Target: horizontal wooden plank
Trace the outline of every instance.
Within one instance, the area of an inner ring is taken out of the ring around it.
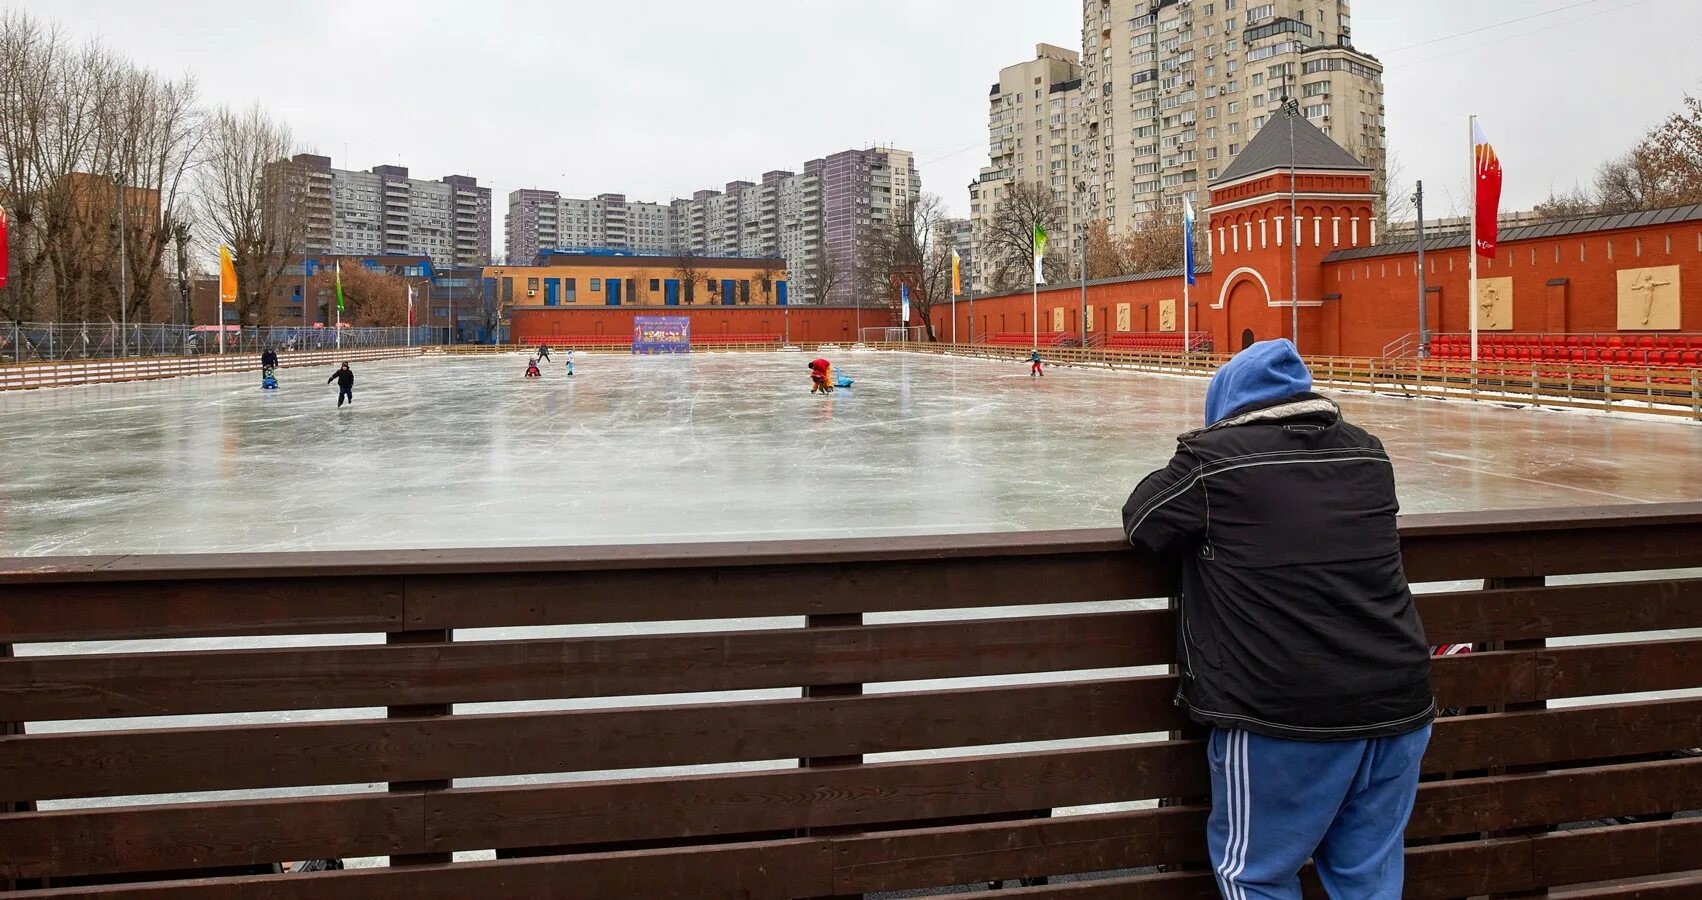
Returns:
[[[327,577],[301,581],[281,578],[22,584],[4,586],[5,602],[0,605],[0,642],[18,643],[243,635],[381,632],[403,629],[403,578],[394,576],[371,577]]]
[[[986,815],[1176,796],[1204,784],[1204,760],[1197,743],[1169,741],[1111,748],[1008,754],[942,761],[790,770],[752,774],[535,787],[458,790],[435,795],[427,799],[427,832],[433,848],[562,846],[603,841],[756,833],[792,828],[823,828]]]
[[[0,797],[29,800],[550,773],[849,755],[1164,731],[1183,727],[1185,720],[1173,703],[1174,678],[1154,677],[928,692],[579,711],[145,730],[41,734],[0,741]]]
[[[1421,594],[1416,598],[1430,643],[1463,643],[1654,631],[1667,629],[1702,628],[1702,579],[1661,580]]]
[[[0,585],[25,600],[14,614],[0,613],[0,641],[274,633],[366,629],[389,624],[394,610],[335,602],[340,595],[390,598],[401,578],[407,628],[421,629],[635,620],[817,614],[1119,599],[1163,594],[1169,581],[1157,561],[1129,551],[1115,528],[1090,530],[832,540],[561,548],[500,548],[152,556],[0,559]],[[1702,503],[1409,516],[1401,524],[1409,576],[1418,581],[1679,568],[1702,565]],[[45,601],[79,597],[77,615],[54,618]]]
[[[962,817],[1166,796],[1205,784],[1204,757],[1197,742],[1160,742],[1142,745],[848,767],[797,768],[735,774],[391,794],[320,797],[240,803],[124,807],[0,816],[0,878],[166,870],[300,858],[587,844],[764,833],[788,830]],[[386,799],[408,803],[420,819],[355,832],[350,816],[375,817]],[[147,841],[118,840],[119,835],[147,835]],[[339,834],[332,823],[350,827]]]
[[[1559,512],[1530,512],[1530,528],[1502,531],[1483,531],[1442,518],[1403,529],[1402,542],[1405,572],[1414,583],[1502,577],[1544,576],[1669,570],[1702,566],[1702,525],[1681,513],[1673,517],[1654,513],[1643,519],[1620,513],[1621,507],[1607,507],[1567,516]]]
[[[1026,673],[1161,664],[1174,654],[1165,610],[1121,613],[905,624],[520,641],[199,652],[25,657],[0,661],[0,721],[18,721],[519,700],[714,691]]]
[[[1424,763],[1426,772],[1455,772],[1507,766],[1527,766],[1658,753],[1702,745],[1702,698],[1613,703],[1438,719]]]
[[[732,835],[962,817],[1175,796],[1196,796],[1208,790],[1200,743],[1167,741],[1136,745],[832,768],[786,769],[747,773],[459,790],[424,794],[421,825],[362,834],[355,845],[324,823],[340,823],[382,797],[420,796],[407,794],[96,809],[0,817],[0,845],[9,848],[0,876],[163,870],[328,855],[363,855],[586,844]],[[1452,834],[1639,811],[1669,811],[1691,805],[1701,761],[1689,760],[1621,770],[1440,783],[1423,788],[1466,802],[1436,804],[1415,817],[1416,835]],[[1545,730],[1581,734],[1565,747],[1587,759],[1646,751],[1635,744],[1658,727],[1624,734],[1605,730],[1604,713],[1622,713],[1619,707],[1587,708],[1460,718],[1438,722],[1426,770],[1450,767],[1450,758],[1508,732],[1499,722],[1510,719],[1526,723],[1510,735],[1509,764],[1542,764],[1545,742],[1529,738]],[[1693,736],[1702,726],[1702,700],[1665,708]],[[1585,783],[1594,776],[1623,791],[1632,807],[1618,806],[1612,790]],[[88,841],[88,836],[151,835],[147,842]],[[292,852],[270,849],[280,839]],[[217,832],[216,844],[196,835]]]
[[[678,850],[633,852],[397,868],[375,868],[305,875],[226,878],[63,890],[25,891],[6,895],[17,900],[75,897],[129,900],[368,900],[403,896],[412,900],[466,900],[470,897],[557,900],[652,898],[660,900],[779,900],[824,895],[831,885],[831,845],[824,840],[792,840]]]
[[[834,756],[1167,731],[1185,727],[1185,719],[1170,701],[1176,682],[1166,675],[1141,678],[844,697],[472,716],[38,734],[0,741],[0,796],[21,800],[479,777]],[[1435,660],[1435,681],[1443,706],[1538,700],[1637,689],[1673,689],[1702,684],[1702,674],[1686,662],[1702,650],[1701,642],[1683,640],[1471,654]]]
[[[1702,758],[1640,762],[1532,773],[1451,780],[1422,784],[1407,832],[1409,838],[1436,837],[1570,823],[1609,817],[1681,812],[1702,807]]]
[[[1671,639],[1644,642],[1552,647],[1464,654],[1433,659],[1433,682],[1441,704],[1450,707],[1533,702],[1542,700],[1696,688],[1702,686],[1702,669],[1694,664],[1702,655],[1702,639]]]
[[[1550,894],[1556,900],[1693,900],[1697,897],[1702,897],[1702,873],[1674,878],[1661,877],[1636,879],[1634,883],[1599,884],[1591,887],[1561,889]]]
[[[871,560],[856,562],[627,572],[546,572],[408,576],[407,613],[410,628],[455,628],[810,615],[1093,602],[1165,596],[1170,576],[1155,562],[1120,544],[1115,549],[1068,553],[970,558]]]
[[[259,864],[320,857],[381,855],[420,844],[423,794],[417,793],[375,793],[299,799],[108,808],[96,811],[70,810],[0,816],[0,879],[175,870]]]
[[[1124,548],[1108,551],[966,559],[872,560],[854,563],[803,563],[744,568],[646,568],[433,575],[301,576],[282,566],[275,577],[25,583],[6,588],[8,603],[0,607],[0,642],[17,642],[350,632],[760,617],[1104,601],[1163,595],[1169,579],[1151,562]]]
[[[640,851],[278,878],[240,878],[94,889],[87,895],[114,898],[182,897],[188,900],[289,900],[376,896],[446,897],[482,894],[591,897],[784,897],[912,888],[1077,871],[1110,871],[1170,860],[1187,861],[1199,853],[1204,808],[1187,807],[1046,820],[996,823],[825,838]],[[1695,863],[1702,819],[1409,848],[1407,896],[1439,898],[1565,884],[1583,866],[1617,879],[1680,870]],[[1212,882],[1204,872],[1142,877],[1007,892],[1019,896],[1146,896],[1121,889],[1151,884],[1160,896],[1191,896],[1188,878]],[[64,896],[63,892],[23,892],[21,898]],[[538,892],[514,894],[515,887],[533,885]],[[1571,855],[1574,862],[1558,866],[1554,860]],[[740,882],[745,872],[767,873]]]

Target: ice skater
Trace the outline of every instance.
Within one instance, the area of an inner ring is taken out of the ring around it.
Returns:
[[[1041,356],[1036,348],[1031,353],[1029,360],[1031,364],[1031,368],[1030,373],[1031,377],[1044,377],[1044,373]]]
[[[271,347],[267,347],[263,352],[261,358],[261,365],[263,369],[274,369],[278,367],[279,363],[277,354]]]
[[[534,357],[528,359],[527,367],[525,373],[525,378],[541,378],[541,372],[538,359]]]
[[[338,399],[337,404],[340,409],[346,400],[352,407],[353,396],[354,374],[347,361],[327,379],[327,384],[335,381],[338,385]]]
[[[821,358],[817,358],[808,364],[812,382],[811,393],[830,394],[833,389],[828,377],[831,366],[830,362]]]
[[[574,376],[574,352],[571,348],[565,351],[565,361],[566,375],[570,378]]]
[[[546,344],[541,344],[538,351],[538,360],[545,362],[551,361],[550,347]]]

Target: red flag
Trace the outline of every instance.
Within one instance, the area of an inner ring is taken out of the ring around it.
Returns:
[[[1489,140],[1474,120],[1472,127],[1473,137],[1476,216],[1475,251],[1480,256],[1491,259],[1495,258],[1498,239],[1498,213],[1503,181],[1502,167],[1495,150]]]
[[[3,206],[0,206],[0,289],[6,288],[9,272],[9,224],[6,212]]]

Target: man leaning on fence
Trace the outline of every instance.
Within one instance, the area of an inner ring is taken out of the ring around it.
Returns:
[[[1178,704],[1211,729],[1207,752],[1213,785],[1208,844],[1220,891],[1233,900],[1296,900],[1301,896],[1298,873],[1309,857],[1331,898],[1399,900],[1403,879],[1402,835],[1412,810],[1434,708],[1425,639],[1403,571],[1396,525],[1398,507],[1391,463],[1378,439],[1346,421],[1336,403],[1311,392],[1311,376],[1291,343],[1282,339],[1253,345],[1219,369],[1206,394],[1206,427],[1182,435],[1170,465],[1145,477],[1123,508],[1125,532],[1133,546],[1175,557],[1179,566]]]

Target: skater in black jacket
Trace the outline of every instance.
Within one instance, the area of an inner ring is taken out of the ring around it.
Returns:
[[[337,405],[340,409],[346,401],[352,405],[353,395],[354,375],[348,363],[344,362],[339,369],[332,374],[327,380],[328,385],[333,381],[337,382],[339,388]]]

